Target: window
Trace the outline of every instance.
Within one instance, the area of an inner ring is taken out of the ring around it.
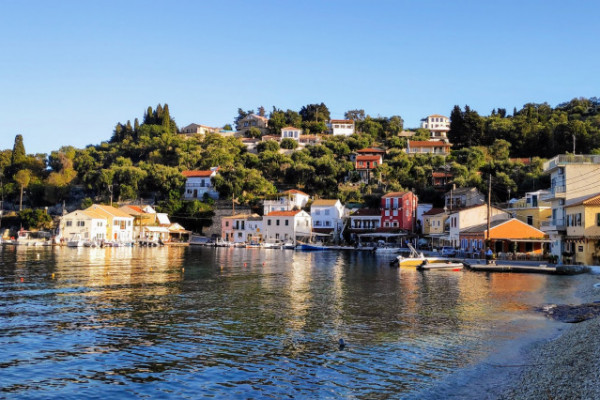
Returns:
[[[597,213],[596,216],[596,222],[597,226],[600,226],[600,213]]]
[[[328,209],[324,211],[324,215],[327,216],[331,215],[330,214],[330,209],[329,211]]]
[[[85,221],[77,221],[77,226],[80,227],[84,227],[85,225]]]
[[[577,213],[576,216],[576,226],[581,226],[582,223],[581,218],[581,213]]]
[[[286,219],[285,222],[285,226],[289,226],[289,220]]]
[[[226,221],[225,224],[226,227],[229,227],[229,221]],[[269,220],[269,224],[270,226],[270,222]]]
[[[384,227],[389,227],[389,222],[386,221],[384,224]]]
[[[113,224],[114,226],[118,226],[119,225],[119,221],[115,220],[114,219]]]
[[[320,210],[315,210],[315,215],[320,215]]]
[[[271,221],[273,220],[268,219],[267,221],[267,225],[271,226]]]
[[[240,232],[238,232],[238,238],[242,238],[242,233]]]
[[[279,226],[280,225],[280,221],[278,218],[276,221],[276,225]]]
[[[533,225],[533,217],[532,215],[528,215],[527,218],[527,224],[529,225]]]
[[[71,227],[72,225],[72,221],[68,220],[67,222],[66,220],[66,225],[67,227]],[[598,215],[600,215],[599,213]]]
[[[584,247],[583,245],[579,245],[578,248],[578,252],[582,252],[584,251]]]

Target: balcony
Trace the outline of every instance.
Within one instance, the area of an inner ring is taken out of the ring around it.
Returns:
[[[565,222],[563,219],[558,219],[556,220],[550,220],[541,222],[540,230],[546,233],[546,232],[555,231],[566,231],[566,227]]]
[[[569,164],[600,164],[600,155],[578,155],[566,154],[564,155],[559,155],[551,159],[544,163],[543,168],[546,173],[560,166],[563,166]]]
[[[542,202],[543,201],[550,201],[558,199],[565,199],[566,197],[566,186],[562,185],[560,186],[555,186],[550,188],[547,193],[545,193],[540,196]]]

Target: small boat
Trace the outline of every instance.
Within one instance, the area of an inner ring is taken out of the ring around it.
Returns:
[[[323,245],[308,243],[302,243],[295,247],[299,250],[306,251],[316,251],[331,250],[331,248],[332,247]]]
[[[36,246],[52,246],[52,236],[50,232],[42,231],[33,231],[19,230],[18,234],[16,239],[11,242],[15,245]]]
[[[77,234],[72,234],[70,238],[67,241],[67,247],[83,247],[85,242],[86,241],[81,238],[81,235]]]
[[[280,249],[281,247],[281,243],[263,242],[262,247],[266,249]]]
[[[428,265],[437,263],[446,264],[454,261],[446,257],[425,257],[422,252],[420,254],[409,242],[407,245],[410,250],[410,254],[408,256],[400,255],[395,258],[390,264],[393,266],[404,267],[411,267],[415,268],[420,266],[426,262]]]
[[[423,270],[421,271],[430,270],[447,270],[458,271],[463,269],[464,265],[462,262],[449,260],[448,262],[444,262],[440,261],[431,263],[430,264],[427,259],[423,263],[416,267],[417,270]]]
[[[292,249],[292,250],[296,248],[296,246],[293,242],[290,241],[283,243],[281,247],[283,248],[281,249]]]
[[[248,248],[260,248],[262,247],[261,243],[252,241],[248,243],[246,243],[245,247]]]

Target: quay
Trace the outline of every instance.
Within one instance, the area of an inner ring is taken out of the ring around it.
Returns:
[[[590,272],[590,267],[583,265],[562,265],[548,266],[547,264],[539,263],[518,263],[486,264],[484,260],[463,260],[463,264],[470,270],[476,272],[498,272],[531,273],[535,273],[557,275],[574,275]]]

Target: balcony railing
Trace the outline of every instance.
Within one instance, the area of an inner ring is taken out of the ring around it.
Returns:
[[[551,170],[561,165],[574,164],[600,164],[600,155],[559,155],[544,163],[544,171]]]
[[[564,230],[566,229],[565,222],[563,219],[559,219],[555,220],[541,221],[541,230],[544,231],[560,230]]]
[[[566,195],[566,186],[562,185],[558,186],[555,186],[550,188],[547,193],[541,195],[541,200],[544,201],[548,201],[557,198],[564,198]]]

